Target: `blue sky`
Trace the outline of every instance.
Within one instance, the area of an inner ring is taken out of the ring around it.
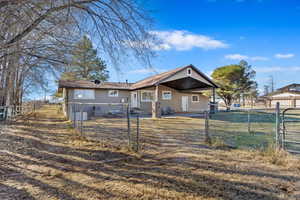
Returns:
[[[238,63],[240,59],[245,59],[257,72],[256,80],[258,81],[260,89],[268,83],[270,74],[274,77],[276,89],[277,88],[287,84],[296,82],[300,83],[300,1],[292,0],[191,0],[187,1],[177,0],[148,0],[144,7],[152,10],[151,16],[154,20],[153,33],[162,40],[161,45],[153,47],[156,51],[157,57],[152,60],[154,68],[160,72],[181,66],[192,64],[199,68],[203,72],[209,74],[216,68],[225,65]],[[121,67],[122,75],[110,67],[111,75],[110,81],[123,81],[127,79],[131,82],[133,82],[154,74],[152,71],[139,64],[124,63]]]

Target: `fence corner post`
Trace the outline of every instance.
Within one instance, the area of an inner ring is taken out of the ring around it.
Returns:
[[[139,138],[140,130],[139,132],[140,127],[138,126],[140,126],[139,119],[139,114],[137,114],[137,120],[136,118],[137,122],[136,120],[137,125],[135,126],[137,126],[136,141],[136,152],[140,151],[139,150]]]
[[[127,108],[127,129],[128,141],[128,145],[131,150],[131,134],[130,119],[130,108],[128,103]]]
[[[276,104],[276,118],[275,129],[276,137],[275,135],[276,139],[276,148],[280,148],[281,147],[280,138],[280,122],[281,124],[280,117],[280,104],[278,101]]]
[[[248,132],[250,135],[251,131],[251,120],[250,109],[248,109]]]
[[[80,104],[80,116],[81,114],[80,119],[80,135],[83,136],[83,104]]]
[[[205,111],[205,143],[210,144],[211,144],[211,138],[209,134],[209,115],[208,111]]]

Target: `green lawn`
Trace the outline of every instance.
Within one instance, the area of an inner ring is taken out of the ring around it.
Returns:
[[[233,111],[231,112],[220,112],[213,115],[210,121],[210,133],[213,138],[219,138],[225,142],[225,143],[237,148],[265,148],[269,144],[273,143],[275,135],[275,116],[273,113],[259,112],[250,111],[250,129],[248,129],[248,112],[237,112]]]

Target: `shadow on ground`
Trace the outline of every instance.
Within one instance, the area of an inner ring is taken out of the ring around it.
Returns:
[[[289,196],[293,191],[293,183],[299,180],[299,175],[292,171],[282,168],[268,165],[246,153],[241,153],[228,150],[217,150],[199,143],[195,143],[195,136],[191,138],[180,133],[163,135],[153,138],[152,145],[158,145],[154,152],[145,150],[142,156],[135,155],[129,152],[112,149],[104,148],[93,142],[79,140],[69,128],[66,122],[55,116],[51,116],[51,112],[55,113],[52,107],[46,107],[50,117],[44,116],[33,120],[28,124],[17,122],[5,128],[0,135],[0,160],[1,164],[0,171],[0,199],[125,199],[270,199],[274,200]]]

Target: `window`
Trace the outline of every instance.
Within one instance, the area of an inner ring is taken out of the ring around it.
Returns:
[[[189,68],[187,70],[187,75],[190,76],[191,76],[192,72],[192,70],[193,69]]]
[[[144,102],[151,102],[153,99],[153,91],[142,91],[141,94],[141,101]]]
[[[199,96],[197,95],[192,95],[192,102],[199,102]]]
[[[171,100],[172,99],[172,95],[171,91],[163,91],[162,94],[162,99],[165,100]]]
[[[118,90],[109,90],[108,92],[108,96],[111,97],[118,97]]]
[[[74,92],[74,99],[95,99],[95,91],[90,89],[75,89]]]

